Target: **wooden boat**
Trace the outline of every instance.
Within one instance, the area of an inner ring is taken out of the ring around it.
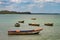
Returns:
[[[24,19],[23,21],[18,21],[18,23],[24,23]]]
[[[17,23],[16,22],[15,27],[20,27],[20,25],[21,24]]]
[[[40,26],[40,24],[37,24],[29,23],[30,26]]]
[[[43,25],[49,26],[53,26],[53,23],[46,23]]]
[[[8,35],[28,35],[39,34],[39,32],[43,30],[43,28],[37,28],[39,29],[31,30],[17,30],[13,31],[15,30],[9,31],[8,30]]]
[[[36,18],[31,18],[31,20],[36,20]]]

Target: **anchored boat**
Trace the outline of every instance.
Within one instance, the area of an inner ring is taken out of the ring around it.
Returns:
[[[36,34],[40,34],[38,33],[44,29],[42,28],[37,28],[39,29],[29,30],[14,30],[8,31],[8,35],[29,35]]]
[[[20,27],[20,25],[21,24],[17,23],[16,22],[15,27]]]
[[[23,21],[18,21],[18,23],[24,23],[24,19]]]
[[[43,25],[49,26],[53,26],[53,23],[46,23]]]
[[[40,24],[37,24],[29,23],[30,26],[40,26]]]
[[[31,18],[31,20],[36,20],[36,18]]]

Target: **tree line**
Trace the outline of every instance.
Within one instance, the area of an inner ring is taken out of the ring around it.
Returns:
[[[0,14],[32,14],[29,12],[19,12],[13,11],[3,10],[5,11],[0,11]]]

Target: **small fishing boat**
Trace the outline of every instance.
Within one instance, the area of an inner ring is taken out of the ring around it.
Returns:
[[[18,21],[18,23],[24,23],[24,19],[23,21]]]
[[[49,26],[53,26],[53,23],[46,23],[43,25]]]
[[[40,26],[40,24],[37,24],[29,23],[30,26]]]
[[[39,34],[39,32],[43,30],[43,28],[37,28],[39,29],[29,30],[17,30],[13,31],[15,30],[8,31],[8,35],[28,35]]]
[[[16,22],[15,27],[20,27],[20,25],[21,24],[17,23]]]
[[[36,20],[36,18],[31,18],[31,20]]]

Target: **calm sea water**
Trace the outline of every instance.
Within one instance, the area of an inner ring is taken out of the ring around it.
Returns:
[[[23,14],[25,15],[21,14],[0,14],[0,40],[60,40],[60,15],[35,15]],[[8,35],[8,30],[13,29],[25,29],[23,30],[28,29],[34,29],[38,27],[29,26],[28,24],[30,23],[39,23],[41,25],[39,26],[43,28],[43,31],[40,32],[39,35]],[[19,21],[21,20],[24,20],[25,22],[26,23],[20,25],[22,26],[18,28],[13,26],[15,25],[14,24],[18,22]],[[53,27],[45,26],[44,23],[54,23],[54,26]],[[31,18],[36,18],[36,20],[31,20]]]

